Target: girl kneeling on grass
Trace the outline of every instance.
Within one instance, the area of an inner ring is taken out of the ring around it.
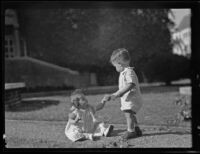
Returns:
[[[103,122],[97,120],[95,116],[96,111],[97,111],[101,110],[104,106],[106,102],[104,98],[96,107],[91,106],[86,98],[82,90],[78,89],[71,94],[71,104],[72,102],[71,112],[68,117],[68,122],[65,129],[65,134],[69,139],[73,141],[73,142],[82,140],[87,139],[93,140],[95,136],[96,137],[101,136],[106,136],[106,137],[110,136],[111,133],[113,129],[113,125],[107,125]]]

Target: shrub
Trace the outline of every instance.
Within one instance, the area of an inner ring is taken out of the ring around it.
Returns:
[[[181,124],[181,122],[188,121],[190,121],[192,117],[191,114],[191,97],[189,96],[182,96],[180,95],[175,99],[174,104],[179,107],[180,107],[179,112],[175,115],[176,116],[172,118],[174,119],[168,120],[167,121],[167,125],[173,125],[177,126]]]
[[[167,53],[163,54],[162,52],[162,54],[158,54],[155,56],[145,65],[144,70],[146,76],[149,82],[158,81],[165,82],[168,86],[171,82],[171,81],[189,77],[189,61],[187,58],[180,56]]]

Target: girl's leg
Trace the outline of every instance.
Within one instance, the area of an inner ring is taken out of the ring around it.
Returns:
[[[93,135],[92,133],[83,133],[83,134],[85,138],[85,139],[94,140]]]
[[[99,123],[96,128],[94,132],[94,136],[98,137],[103,136],[103,132],[105,131],[104,123]]]
[[[103,121],[101,124],[100,122],[96,130],[95,131],[94,136],[103,136],[103,135],[107,137],[110,136],[111,133],[114,127],[111,125],[105,124]]]

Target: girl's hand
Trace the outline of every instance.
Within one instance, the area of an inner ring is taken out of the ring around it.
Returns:
[[[106,94],[102,100],[101,102],[104,103],[111,100],[111,95]]]

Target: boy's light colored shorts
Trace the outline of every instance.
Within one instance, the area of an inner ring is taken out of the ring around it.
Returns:
[[[119,108],[123,111],[127,110],[131,110],[135,112],[136,113],[140,110],[142,106],[142,102],[140,102],[136,103],[132,101],[126,102],[128,101],[124,102],[126,101],[121,101],[121,108]]]

